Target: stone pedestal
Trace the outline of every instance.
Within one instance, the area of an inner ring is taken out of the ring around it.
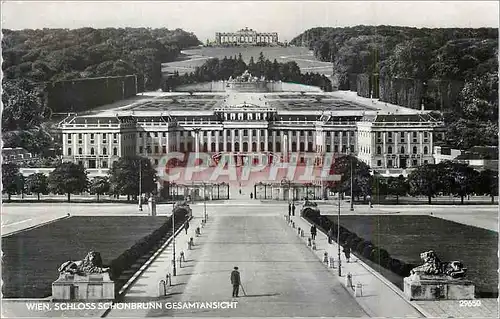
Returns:
[[[455,279],[444,276],[422,276],[415,275],[404,278],[404,294],[411,300],[455,300],[474,299],[475,286],[471,281],[463,279]]]
[[[156,216],[156,202],[154,198],[152,197],[150,197],[148,202],[149,210],[151,216]]]
[[[54,301],[65,300],[115,300],[115,284],[110,278],[108,273],[103,273],[101,274],[93,274],[84,276],[65,274],[61,274],[57,280],[52,283],[52,298]]]

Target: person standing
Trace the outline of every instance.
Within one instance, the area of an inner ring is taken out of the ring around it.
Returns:
[[[295,216],[295,210],[296,208],[294,203],[292,203],[292,216]]]
[[[240,283],[241,285],[240,278],[240,274],[238,270],[238,267],[234,267],[234,269],[231,273],[231,283],[233,288],[232,293],[232,297],[238,297],[239,289]]]
[[[311,225],[310,233],[311,231],[311,236],[312,240],[316,240],[315,239],[317,232],[317,230],[315,225],[313,225],[312,227]]]
[[[189,222],[187,221],[186,220],[185,229],[186,235],[188,232],[189,226]]]
[[[346,245],[344,245],[343,251],[345,255],[347,262],[348,263],[349,263],[350,257],[350,247]]]
[[[290,218],[292,209],[291,207],[291,203],[289,203],[288,208],[288,215]]]
[[[333,228],[330,228],[328,232],[328,243],[331,244],[332,244],[334,234],[333,233]]]

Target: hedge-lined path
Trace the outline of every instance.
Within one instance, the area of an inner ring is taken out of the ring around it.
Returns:
[[[153,263],[151,269],[143,280],[139,279],[126,296],[125,301],[147,301],[158,300],[162,302],[193,302],[232,301],[231,295],[230,272],[234,266],[239,266],[245,291],[249,295],[245,297],[241,290],[236,309],[202,309],[131,311],[111,311],[110,316],[128,317],[135,316],[230,316],[321,316],[362,317],[367,315],[348,292],[342,286],[331,272],[323,266],[288,226],[283,222],[281,212],[276,206],[256,205],[244,207],[228,202],[225,207],[209,207],[209,222],[193,251],[187,257],[189,267],[181,269],[174,283],[179,280],[180,285],[174,287],[172,295],[156,299],[157,282],[161,276],[156,273],[166,267],[163,260]],[[195,220],[199,218],[195,212]]]
[[[351,263],[347,263],[341,246],[342,274],[341,281],[345,287],[345,278],[347,273],[351,273],[353,284],[361,283],[363,296],[355,298],[358,302],[371,316],[384,317],[437,317],[448,318],[452,317],[459,318],[498,318],[498,311],[499,309],[497,299],[491,298],[480,299],[482,303],[480,307],[460,307],[459,300],[431,301],[414,301],[410,302],[403,296],[403,292],[368,265],[360,260],[351,252]],[[318,229],[316,240],[317,249],[315,253],[317,257],[322,260],[325,252],[334,257],[336,266],[338,258],[338,247],[335,241],[328,245],[327,235]],[[298,227],[305,229],[304,245],[307,245],[307,239],[310,235],[310,231],[311,224],[301,217],[296,216],[293,219]],[[332,272],[338,273],[338,268],[331,269]],[[354,294],[354,289],[349,290]],[[282,223],[286,223],[284,217]],[[388,271],[382,268],[381,271]]]

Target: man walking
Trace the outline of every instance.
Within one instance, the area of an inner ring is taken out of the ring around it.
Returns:
[[[294,203],[292,203],[292,216],[295,216],[295,210],[296,208]]]
[[[288,208],[288,216],[290,217],[291,216],[291,212],[292,208],[291,207],[291,203],[289,203]]]
[[[233,287],[232,296],[233,297],[238,297],[240,282],[240,274],[238,270],[238,267],[234,267],[234,269],[231,273],[231,283]]]
[[[312,240],[316,240],[315,239],[317,232],[317,230],[315,225],[313,225],[312,227],[311,225],[310,233],[311,231],[311,236]]]
[[[333,232],[333,228],[330,228],[328,232],[328,243],[331,244],[332,244],[333,236],[334,236]]]
[[[344,244],[343,252],[344,252],[347,263],[351,262],[350,261],[350,247],[346,244],[345,246]]]
[[[186,235],[188,232],[189,226],[189,222],[187,221],[186,220],[185,229]]]

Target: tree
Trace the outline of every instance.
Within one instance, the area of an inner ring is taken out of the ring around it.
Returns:
[[[8,200],[11,201],[11,195],[17,193],[18,189],[20,172],[19,171],[19,167],[14,163],[6,163],[2,165],[2,178],[3,192],[8,193]]]
[[[38,93],[34,85],[24,79],[18,80],[5,80],[2,84],[3,91],[2,96],[3,107],[2,122],[2,132],[17,130],[33,129],[39,126],[44,119],[45,110]]]
[[[48,180],[46,175],[42,173],[35,173],[31,175],[26,179],[26,186],[27,190],[31,193],[36,193],[38,201],[40,201],[40,193],[46,193],[48,190]]]
[[[337,191],[344,192],[350,191],[351,185],[351,163],[352,161],[353,173],[353,196],[361,196],[365,197],[371,194],[372,177],[370,174],[370,167],[365,163],[359,160],[355,156],[347,155],[335,159],[335,161],[331,167],[331,173],[341,175],[341,181],[335,184],[331,184],[332,188]]]
[[[410,188],[410,193],[414,195],[424,195],[428,197],[428,204],[431,205],[431,200],[442,188],[442,175],[436,164],[425,164],[418,167],[410,173],[408,177],[408,181]]]
[[[70,162],[63,162],[56,167],[50,174],[48,179],[49,187],[54,193],[67,193],[68,202],[70,202],[70,195],[74,193],[78,193],[82,192],[87,188],[88,184],[87,173],[84,167]]]
[[[397,178],[391,177],[388,178],[387,183],[387,190],[388,194],[395,195],[396,197],[396,203],[399,204],[399,196],[403,196],[408,194],[409,188],[409,186],[407,180],[402,176],[404,175],[399,175]]]
[[[106,193],[110,190],[110,185],[108,177],[96,177],[91,181],[90,186],[90,191],[91,193],[95,193],[97,196],[97,201],[99,201],[99,196]]]
[[[444,177],[442,181],[443,183],[443,190],[447,190],[450,194],[457,195],[461,197],[461,205],[464,201],[464,197],[475,192],[475,187],[479,173],[472,168],[465,164],[457,163],[449,161],[443,161],[438,164],[438,169]]]
[[[142,180],[141,181],[141,193],[153,193],[156,189],[156,170],[153,168],[149,159],[137,156],[126,156],[119,159],[113,166],[109,172],[109,180],[111,188],[117,194],[123,194],[136,197],[139,193],[139,171],[141,171]]]
[[[491,202],[494,203],[494,196],[498,196],[498,189],[499,179],[498,172],[487,169],[488,170],[481,171],[478,176],[475,190],[476,194],[481,195],[487,195],[491,196]]]

